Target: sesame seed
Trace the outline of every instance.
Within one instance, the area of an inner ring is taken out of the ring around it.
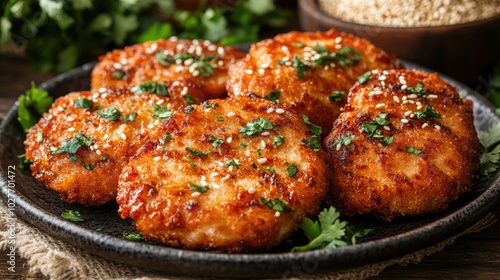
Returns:
[[[101,155],[102,153],[98,148],[96,151],[97,155]]]
[[[211,187],[215,189],[220,189],[221,186],[217,184],[212,184]]]
[[[248,193],[252,194],[256,192],[255,188],[251,187],[248,189]]]
[[[195,70],[192,72],[192,76],[195,77],[199,76],[200,74],[199,70]]]
[[[268,108],[266,112],[269,113],[270,113],[274,112],[274,108],[270,107],[271,108]]]
[[[385,87],[386,86],[385,81],[381,81],[380,83],[382,87]]]
[[[126,140],[127,138],[127,136],[123,133],[121,133],[120,136],[121,139]]]
[[[393,100],[398,103],[400,103],[400,100],[398,96],[393,96]]]
[[[416,94],[411,94],[406,96],[410,99],[414,99],[418,97]]]
[[[410,116],[410,118],[414,118],[415,116],[416,115],[412,113]]]
[[[256,161],[260,164],[263,164],[267,162],[267,158],[260,158]]]
[[[378,103],[380,104],[376,104],[376,108],[381,109],[379,108],[384,108],[386,105],[383,103]]]
[[[183,96],[187,95],[189,90],[188,87],[184,86],[186,87],[182,87],[184,88],[182,89],[180,94]]]
[[[265,140],[261,140],[260,144],[262,148],[266,148],[267,145],[266,144],[264,141]]]
[[[150,129],[154,128],[154,124],[150,123],[149,125],[148,123],[148,128]]]
[[[121,64],[124,65],[128,64],[128,60],[125,58],[121,58],[120,61]]]
[[[425,128],[429,126],[429,124],[428,123],[424,123],[422,126],[422,128]]]
[[[165,100],[161,99],[157,101],[156,104],[159,105],[163,104],[165,102],[163,101]]]
[[[287,46],[283,45],[282,44],[281,49],[282,51],[286,53],[289,53],[289,50]]]
[[[228,117],[232,117],[236,115],[235,113],[231,111],[232,112],[227,113],[226,117],[227,116]]]
[[[369,97],[371,97],[375,95],[375,92],[374,91],[370,91],[368,94]]]
[[[335,47],[337,49],[341,49],[342,47],[342,45],[340,44],[336,44]]]
[[[230,176],[228,173],[225,177],[221,178],[221,182],[222,180],[223,182],[228,180],[229,178],[230,180]]]
[[[194,61],[192,58],[188,58],[190,59],[186,59],[184,62],[184,65],[188,66],[192,64]]]
[[[60,106],[57,107],[58,111],[62,112],[63,110],[64,112],[64,107]]]
[[[276,211],[275,214],[276,217],[280,217],[281,213],[282,212]]]
[[[260,75],[264,75],[265,74],[265,70],[261,68],[260,69],[259,67],[258,72]]]
[[[111,145],[107,143],[103,145],[103,148],[107,149],[111,147]]]
[[[244,72],[248,75],[252,75],[253,74],[253,70],[251,69],[245,69],[245,71]]]
[[[222,47],[218,47],[217,52],[220,56],[224,56],[225,52],[224,48]]]
[[[226,141],[227,143],[231,143],[233,140],[233,138],[232,137],[228,137]]]
[[[402,121],[400,122],[405,123],[409,123],[409,120],[404,118],[400,120]]]
[[[210,51],[215,51],[217,48],[217,46],[215,45],[210,45],[206,48]]]
[[[441,127],[439,125],[435,125],[435,127],[437,130],[441,130]]]
[[[100,93],[104,93],[107,92],[107,88],[102,87],[98,89],[99,94]]]
[[[417,107],[417,111],[418,110],[422,109],[422,105],[418,105]]]
[[[114,68],[118,70],[122,69],[123,67],[123,65],[121,63],[115,62],[113,65]]]
[[[159,156],[157,156],[152,159],[156,162],[157,162],[161,160],[161,157]]]
[[[382,74],[383,73],[385,75],[389,75],[389,72],[387,70],[383,70]]]
[[[71,116],[69,116],[65,119],[69,122],[71,122],[75,120],[75,118]]]
[[[250,150],[245,150],[245,154],[244,152],[245,156],[249,157],[251,153],[250,154]]]
[[[405,84],[401,86],[402,91],[403,90],[406,90],[407,88],[407,84],[406,86]]]
[[[150,54],[156,51],[158,46],[156,42],[154,43],[148,48],[147,52]]]
[[[269,131],[265,131],[261,133],[262,136],[266,136],[270,135],[270,132]]]
[[[198,197],[202,194],[199,192],[194,192],[190,195],[193,197]]]
[[[378,79],[378,80],[383,81],[385,81],[387,77],[388,76],[382,75],[380,75]]]
[[[220,174],[218,172],[214,172],[210,174],[210,177],[214,178],[212,177],[216,177]]]
[[[429,94],[428,97],[430,99],[436,99],[438,96],[434,94]]]
[[[385,125],[383,127],[386,131],[390,131],[391,129],[389,126]]]
[[[342,37],[339,36],[335,38],[334,42],[337,44],[338,44],[342,41]]]
[[[99,98],[100,94],[97,92],[92,95],[92,99],[96,99]]]
[[[229,171],[232,172],[234,168],[233,164],[232,166],[231,164],[228,168]]]
[[[94,149],[98,149],[99,147],[99,145],[98,144],[94,144],[93,147]]]
[[[160,120],[159,119],[156,119],[153,124],[157,126],[158,124],[159,126]]]
[[[407,117],[409,116],[414,112],[411,111],[407,111],[403,114]]]
[[[281,114],[282,114],[286,111],[285,110],[281,108],[277,108],[279,109],[276,109],[276,113]]]
[[[67,129],[68,132],[72,132],[75,131],[75,128],[73,127],[71,127]]]

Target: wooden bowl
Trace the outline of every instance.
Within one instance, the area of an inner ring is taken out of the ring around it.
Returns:
[[[500,15],[487,19],[461,24],[433,27],[385,27],[365,25],[343,21],[325,14],[320,7],[317,0],[299,0],[298,12],[301,30],[309,31],[327,30],[331,28],[353,34],[367,39],[377,46],[401,59],[408,60],[448,75],[472,87],[476,86],[483,81],[480,73],[500,59]]]

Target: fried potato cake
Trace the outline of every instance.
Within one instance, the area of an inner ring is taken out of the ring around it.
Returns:
[[[139,90],[141,84],[153,81],[166,87],[168,91],[176,95],[181,94],[187,98],[193,97],[197,101],[224,97],[226,93],[225,89],[228,76],[227,67],[237,59],[243,57],[244,53],[232,47],[225,47],[202,40],[180,40],[173,37],[171,38],[137,44],[112,51],[100,57],[91,74],[91,92],[98,91],[101,87],[116,89],[126,89]]]
[[[334,204],[343,214],[350,215],[371,214],[380,219],[389,221],[399,216],[408,216],[444,210],[451,201],[455,200],[462,194],[471,190],[473,178],[479,171],[480,146],[473,122],[472,101],[460,97],[456,89],[439,78],[438,74],[430,74],[414,70],[391,70],[382,72],[374,71],[365,83],[357,83],[349,93],[347,104],[340,116],[335,122],[333,130],[324,141],[331,163],[332,176],[330,193],[333,198]]]
[[[127,91],[121,92],[100,90],[102,92],[75,92],[59,98],[54,102],[50,110],[44,114],[40,121],[28,131],[25,142],[26,156],[32,163],[31,168],[33,176],[49,188],[58,191],[62,199],[70,203],[76,202],[86,205],[98,205],[103,204],[115,198],[119,174],[131,155],[141,146],[145,143],[153,129],[163,119],[169,116],[171,112],[169,108],[177,107],[183,105],[180,100],[172,99],[162,94],[141,94],[137,95]]]
[[[119,206],[119,213],[122,218],[132,218],[138,230],[147,238],[181,248],[205,250],[219,250],[229,252],[253,251],[275,247],[294,231],[303,218],[316,213],[328,190],[324,155],[317,135],[313,135],[310,130],[316,131],[310,121],[267,100],[243,97],[236,99],[211,100],[201,105],[182,107],[160,126],[157,137],[143,146],[124,169],[120,177],[117,199]]]
[[[333,122],[340,113],[340,109],[344,106],[346,93],[354,84],[359,76],[371,69],[389,69],[402,67],[393,56],[389,55],[366,40],[350,34],[338,32],[332,29],[326,32],[313,32],[309,33],[293,32],[278,35],[273,38],[261,41],[251,46],[249,53],[241,60],[229,67],[228,95],[232,97],[251,94],[274,100],[287,108],[309,116],[313,122],[321,126],[325,136],[330,132]]]

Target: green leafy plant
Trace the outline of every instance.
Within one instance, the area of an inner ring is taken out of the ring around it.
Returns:
[[[25,51],[31,66],[38,71],[64,72],[84,62],[94,60],[97,56],[117,47],[173,36],[192,39],[197,38],[206,39],[226,45],[247,42],[256,42],[259,38],[259,32],[262,27],[276,27],[285,25],[290,14],[287,10],[276,8],[273,0],[245,0],[219,7],[208,6],[205,1],[201,1],[197,10],[193,11],[175,9],[174,0],[134,0],[108,1],[86,0],[7,0],[0,4],[4,14],[0,14],[0,48],[10,43]]]

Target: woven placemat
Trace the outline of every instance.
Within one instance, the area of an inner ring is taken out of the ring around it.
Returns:
[[[108,279],[139,280],[168,279],[179,280],[202,279],[154,273],[138,268],[115,262],[96,256],[58,240],[48,235],[20,219],[17,219],[15,240],[19,255],[26,260],[29,267],[29,279],[38,279],[41,275],[47,279]],[[308,277],[308,279],[363,279],[380,274],[386,268],[393,265],[400,265],[417,264],[425,257],[440,251],[446,246],[454,242],[459,236],[455,236],[436,245],[399,258],[350,270],[323,275]],[[5,251],[9,246],[8,241],[9,230],[8,226],[9,214],[8,209],[4,201],[0,198],[0,249]],[[491,214],[485,217],[478,223],[463,234],[480,230],[492,224],[496,217]]]

